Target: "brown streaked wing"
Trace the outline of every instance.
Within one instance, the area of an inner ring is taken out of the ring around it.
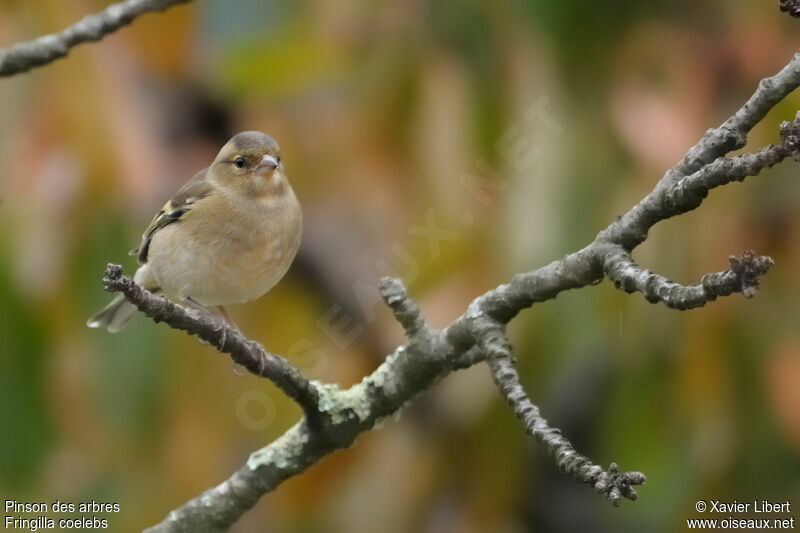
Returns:
[[[171,200],[167,202],[155,216],[144,233],[139,247],[131,251],[131,255],[137,255],[139,264],[145,264],[147,260],[150,242],[154,234],[160,229],[171,223],[179,221],[195,202],[209,195],[214,187],[205,179],[207,168],[198,173],[180,188]]]

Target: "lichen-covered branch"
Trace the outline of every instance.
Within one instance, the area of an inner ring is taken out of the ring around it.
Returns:
[[[681,308],[737,291],[751,297],[759,277],[772,265],[770,259],[749,255],[732,262],[731,270],[706,276],[699,287],[682,287],[637,267],[630,252],[645,239],[653,224],[697,207],[712,188],[752,175],[790,155],[795,156],[797,122],[781,126],[782,142],[754,154],[719,160],[725,154],[744,145],[747,133],[776,103],[800,84],[800,56],[795,55],[790,64],[774,77],[765,79],[746,105],[720,127],[709,131],[674,168],[670,169],[644,199],[598,234],[594,241],[582,249],[538,269],[514,276],[512,280],[476,298],[465,313],[440,332],[428,326],[398,280],[384,281],[380,292],[407,333],[409,344],[398,348],[383,364],[359,384],[344,391],[333,385],[317,384],[320,411],[325,414],[325,423],[312,429],[304,419],[277,440],[251,456],[248,464],[223,483],[177,509],[151,531],[220,531],[226,528],[264,493],[273,489],[283,480],[302,471],[331,451],[351,444],[358,434],[373,427],[377,421],[393,412],[448,373],[486,359],[498,386],[523,422],[527,431],[543,442],[553,454],[560,468],[574,477],[589,484],[617,504],[622,497],[635,498],[633,486],[644,482],[644,476],[637,472],[619,472],[615,464],[605,470],[578,454],[557,430],[549,427],[521,387],[502,328],[520,311],[533,304],[555,298],[560,292],[597,283],[607,275],[626,290],[640,290],[650,300]]]
[[[129,24],[137,17],[148,12],[162,11],[176,4],[185,3],[192,0],[126,0],[128,1],[113,4],[101,12],[87,16],[59,33],[42,36],[30,41],[18,43],[7,49],[0,49],[0,77],[18,74],[39,66],[45,65],[68,54],[72,47],[82,43],[99,40],[123,26]]]
[[[725,158],[726,154],[745,145],[748,133],[774,105],[800,84],[800,55],[796,55],[781,72],[762,81],[749,101],[721,126],[710,130],[673,168],[668,170],[648,195],[604,229],[584,248],[532,271],[515,275],[510,281],[476,298],[464,313],[441,331],[429,326],[399,280],[384,280],[380,293],[409,338],[407,345],[397,348],[374,372],[350,389],[305,380],[284,359],[250,354],[251,344],[236,332],[200,326],[204,318],[189,314],[161,298],[146,296],[120,273],[109,275],[108,289],[119,290],[149,316],[198,335],[228,354],[242,349],[247,368],[264,376],[262,365],[268,364],[267,376],[281,384],[279,373],[288,372],[287,382],[280,387],[289,395],[302,395],[304,405],[314,404],[315,418],[304,418],[277,440],[257,452],[231,478],[171,512],[167,518],[149,531],[223,531],[264,494],[334,451],[352,444],[359,434],[370,429],[383,418],[401,409],[406,403],[450,372],[487,360],[498,387],[523,422],[526,430],[546,445],[562,470],[618,503],[623,497],[635,499],[633,487],[644,482],[644,475],[637,472],[619,472],[615,463],[605,470],[576,452],[558,430],[549,426],[522,388],[504,332],[505,325],[526,307],[555,298],[560,292],[598,283],[608,276],[621,290],[641,292],[650,301],[681,309],[702,305],[718,297],[738,292],[750,297],[755,293],[759,278],[773,264],[769,258],[748,254],[731,260],[730,270],[706,275],[699,286],[683,286],[641,268],[634,261],[632,251],[646,239],[650,228],[656,223],[699,207],[711,189],[756,174],[788,157],[798,158],[800,120],[781,124],[780,142],[754,153]]]
[[[157,322],[163,322],[175,329],[182,330],[199,338],[217,348],[220,352],[229,354],[234,362],[244,367],[253,374],[269,379],[286,394],[299,403],[307,414],[312,415],[316,410],[318,399],[316,388],[285,358],[268,352],[257,342],[246,339],[240,332],[221,321],[205,316],[199,311],[182,307],[171,302],[162,296],[155,295],[136,284],[131,277],[123,275],[122,267],[114,264],[108,264],[103,281],[105,289],[111,292],[120,292],[143,313]]]
[[[621,291],[642,293],[647,300],[681,310],[699,306],[736,292],[752,298],[762,277],[773,264],[771,258],[750,253],[730,258],[731,269],[703,276],[700,285],[684,286],[636,265],[632,253],[656,223],[698,208],[712,189],[759,173],[789,157],[800,160],[800,118],[781,124],[780,142],[750,154],[725,157],[746,144],[748,133],[774,106],[800,85],[800,52],[775,76],[763,79],[747,102],[719,127],[709,129],[675,166],[669,169],[648,195],[598,234],[595,240],[580,250],[534,270],[520,274],[475,299],[464,313],[442,331],[429,326],[400,280],[384,279],[379,292],[406,333],[408,344],[397,348],[376,370],[350,389],[307,380],[290,362],[246,338],[238,331],[195,310],[188,310],[138,286],[118,265],[108,264],[104,281],[106,290],[120,292],[147,316],[199,337],[253,373],[269,379],[303,407],[305,417],[274,442],[252,454],[246,464],[225,481],[173,511],[150,532],[214,532],[226,530],[263,495],[332,452],[351,445],[360,433],[367,431],[449,373],[486,361],[498,388],[530,434],[545,445],[562,471],[582,482],[588,483],[617,505],[622,498],[636,499],[633,487],[646,481],[640,472],[619,472],[615,462],[606,470],[577,453],[557,428],[550,427],[523,389],[505,333],[505,327],[521,310],[556,297],[561,291],[593,285],[608,277]],[[74,45],[99,40],[147,12],[158,11],[192,0],[126,0],[86,17],[65,30],[0,50],[0,76],[12,76],[66,56]],[[800,6],[796,0],[779,0],[780,9],[798,18]]]
[[[350,446],[359,434],[373,428],[378,421],[396,412],[415,396],[464,363],[458,357],[449,362],[443,355],[427,358],[419,354],[415,356],[405,345],[396,349],[378,368],[353,387],[343,390],[335,385],[312,382],[319,395],[319,407],[324,423],[311,427],[304,418],[282,436],[264,448],[253,453],[245,465],[224,482],[171,512],[163,522],[147,530],[151,533],[164,532],[216,532],[225,530],[262,495],[278,486],[285,479],[299,473],[333,451]],[[383,284],[382,295],[385,300],[392,300],[399,293],[405,294],[405,290],[397,279]],[[419,307],[406,296],[402,296],[410,313],[418,315]],[[441,338],[441,333],[430,328],[429,334]],[[410,343],[418,340],[415,334]]]

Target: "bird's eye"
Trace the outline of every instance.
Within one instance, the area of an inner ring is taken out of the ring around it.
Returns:
[[[235,166],[240,169],[244,167],[246,163],[244,159],[241,157],[237,157],[234,161]]]

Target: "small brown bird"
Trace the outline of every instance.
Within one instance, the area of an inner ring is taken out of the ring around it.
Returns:
[[[284,172],[277,143],[267,134],[252,131],[237,134],[224,145],[211,165],[198,173],[179,189],[177,193],[156,215],[145,232],[138,248],[130,253],[137,255],[140,266],[135,275],[136,282],[153,292],[162,292],[174,302],[213,311],[233,326],[222,305],[252,301],[265,294],[284,276],[297,252],[302,234],[302,217],[299,204]],[[119,294],[109,305],[87,321],[89,327],[105,327],[110,332],[117,332],[127,323],[137,309]]]

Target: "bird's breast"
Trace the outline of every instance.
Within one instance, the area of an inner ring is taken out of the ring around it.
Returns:
[[[211,306],[251,301],[261,296],[273,287],[286,273],[299,248],[302,227],[299,206],[292,210],[290,205],[269,209],[254,209],[247,212],[242,219],[235,223],[232,212],[215,219],[205,218],[201,221],[190,218],[164,227],[153,237],[148,264],[163,290],[173,299],[182,300],[189,297],[204,305]]]

